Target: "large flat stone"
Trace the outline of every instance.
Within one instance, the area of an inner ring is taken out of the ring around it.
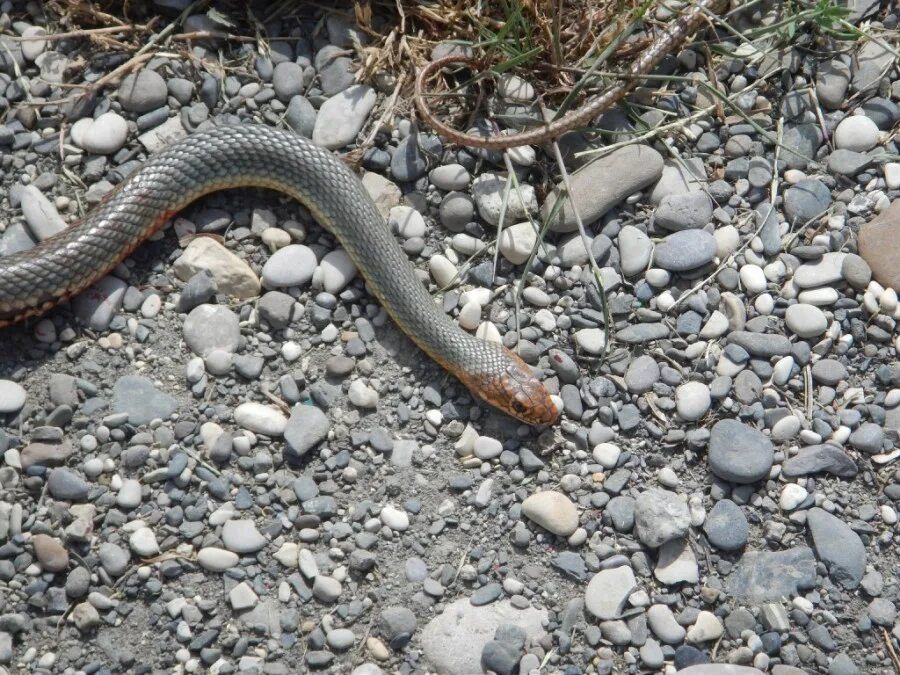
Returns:
[[[858,240],[859,253],[869,265],[876,280],[884,286],[900,291],[900,199],[895,199],[888,208],[860,228]]]
[[[663,157],[655,150],[647,146],[633,145],[619,149],[584,166],[571,174],[570,179],[575,204],[586,227],[604,215],[607,211],[630,195],[658,181],[663,172]],[[568,200],[560,208],[550,227],[552,231],[563,232],[575,231],[577,226],[573,210]],[[542,219],[548,219],[558,198],[565,190],[561,183],[545,200],[541,210]]]
[[[796,595],[798,591],[813,588],[816,582],[816,561],[812,549],[805,547],[798,547],[787,550],[773,552],[765,551],[749,551],[744,554],[728,578],[726,584],[727,593],[734,598],[744,599],[754,603],[770,601],[779,601],[783,598],[790,598]]]
[[[524,630],[529,639],[539,638],[545,632],[541,624],[547,617],[546,610],[540,610],[532,607],[522,610],[515,609],[508,599],[482,606],[473,606],[467,597],[451,603],[425,626],[421,636],[422,649],[429,668],[442,675],[455,675],[465,673],[481,673],[481,654],[485,644],[494,639],[495,632],[501,624],[515,624]]]

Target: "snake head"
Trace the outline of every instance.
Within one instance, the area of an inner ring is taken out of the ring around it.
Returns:
[[[529,424],[538,425],[548,425],[557,422],[560,413],[543,383],[537,378],[529,367],[518,355],[504,347],[498,347],[498,353],[490,372],[474,373],[462,372],[457,375],[469,389],[475,392],[488,403],[513,417]]]

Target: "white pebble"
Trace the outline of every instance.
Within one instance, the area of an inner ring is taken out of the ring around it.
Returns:
[[[801,486],[795,483],[788,483],[783,488],[780,496],[779,503],[782,509],[786,511],[790,511],[795,509],[802,504],[808,495],[807,490]]]
[[[348,397],[351,403],[356,406],[362,408],[367,409],[376,408],[379,398],[378,392],[373,389],[360,380],[356,380],[351,383],[348,392]]]
[[[449,286],[456,279],[457,273],[456,267],[449,259],[442,255],[438,254],[433,256],[429,260],[429,270],[437,285],[442,288]]]
[[[390,505],[383,507],[380,516],[381,522],[386,526],[392,530],[399,531],[404,531],[409,528],[410,523],[408,515],[405,511],[396,508]]]
[[[880,132],[874,121],[864,115],[851,115],[842,120],[835,129],[833,138],[836,148],[849,150],[857,152],[865,152],[873,148],[879,143]]]
[[[760,293],[766,289],[767,281],[764,273],[762,269],[756,265],[746,264],[740,268],[740,279],[743,286],[748,293],[752,294],[756,294]]]
[[[133,532],[129,538],[129,546],[134,553],[143,558],[153,557],[159,553],[159,547],[154,532],[147,527],[140,527]]]
[[[879,300],[879,305],[885,314],[890,315],[894,313],[898,306],[898,298],[897,293],[892,287],[884,290],[881,294]]]
[[[774,309],[774,300],[770,293],[762,293],[754,300],[754,307],[759,314],[766,316],[771,315]]]
[[[465,329],[470,330],[475,330],[478,326],[481,320],[482,307],[477,303],[473,301],[468,301],[460,310],[458,320],[460,326]]]

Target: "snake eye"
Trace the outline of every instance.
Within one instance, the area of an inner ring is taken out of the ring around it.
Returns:
[[[521,415],[526,412],[526,407],[523,403],[516,399],[513,399],[511,406],[514,412]]]

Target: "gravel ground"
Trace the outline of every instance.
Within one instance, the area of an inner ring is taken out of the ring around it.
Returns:
[[[339,15],[314,12],[263,27],[274,39],[267,57],[250,44],[213,39],[155,56],[67,122],[69,83],[93,82],[123,61],[78,39],[16,41],[60,30],[35,2],[0,2],[2,255],[23,249],[65,227],[165,144],[210,125],[254,122],[287,128],[343,153],[372,137],[361,158],[363,181],[429,287],[464,328],[509,345],[541,372],[564,414],[554,429],[530,429],[478,403],[389,321],[334,240],[293,202],[264,191],[240,190],[203,198],[94,288],[41,319],[1,331],[0,351],[0,673],[383,673],[680,672],[698,674],[892,673],[899,646],[900,426],[900,166],[897,145],[900,91],[896,10],[882,10],[866,28],[881,39],[813,46],[707,60],[700,48],[675,54],[663,67],[700,83],[714,75],[735,106],[709,112],[716,100],[700,85],[677,83],[650,108],[611,111],[596,121],[600,134],[569,133],[562,140],[577,204],[602,274],[614,326],[608,327],[570,204],[560,208],[538,257],[525,269],[537,236],[528,216],[546,221],[560,192],[546,148],[521,148],[510,154],[522,190],[513,190],[498,239],[506,170],[502,155],[451,147],[399,115],[376,127],[394,85],[390,74],[357,83],[356,28]],[[535,87],[513,75],[502,82],[495,108],[533,116]],[[592,160],[574,152],[615,143],[680,119],[681,125]],[[179,31],[218,29],[216,13],[190,15]],[[185,3],[157,0],[161,30]],[[768,21],[764,4],[736,22],[741,29]],[[525,276],[518,326],[513,293]],[[878,5],[860,1],[855,22]]]

